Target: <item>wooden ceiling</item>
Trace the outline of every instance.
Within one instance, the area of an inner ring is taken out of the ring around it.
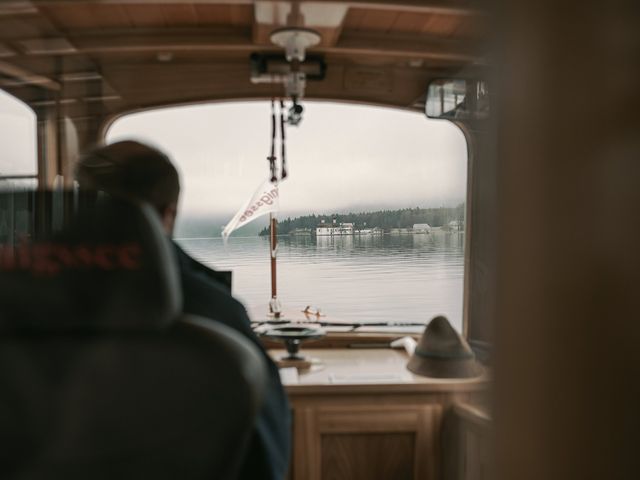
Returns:
[[[278,27],[295,24],[312,28],[321,34],[322,42],[308,53],[325,55],[328,73],[324,81],[308,82],[306,97],[391,105],[403,108],[419,108],[429,78],[453,73],[467,67],[485,64],[485,38],[488,28],[486,15],[469,0],[389,1],[376,0],[288,2],[237,0],[216,1],[208,0],[174,1],[168,0],[3,0],[0,4],[0,87],[38,109],[58,105],[69,118],[106,117],[128,111],[164,105],[233,99],[264,98],[283,95],[282,85],[251,84],[250,79],[249,55],[253,52],[282,52],[270,42],[270,33]]]

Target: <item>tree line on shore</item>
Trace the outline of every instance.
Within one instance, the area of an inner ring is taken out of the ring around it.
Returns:
[[[296,229],[314,229],[324,221],[325,224],[332,224],[335,219],[335,224],[346,223],[353,223],[358,228],[371,228],[378,227],[386,230],[394,228],[411,228],[415,224],[426,223],[433,227],[441,227],[452,221],[464,222],[464,202],[454,207],[418,208],[409,208],[394,210],[382,210],[370,212],[348,213],[337,213],[325,215],[318,215],[314,214],[292,218],[290,217],[278,221],[278,234],[287,234]],[[270,228],[265,226],[258,235],[264,236],[269,234]]]

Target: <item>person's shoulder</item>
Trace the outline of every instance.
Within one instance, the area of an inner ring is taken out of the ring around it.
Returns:
[[[227,293],[231,293],[231,272],[227,271],[218,271],[203,264],[186,253],[176,241],[171,241],[175,250],[178,262],[181,270],[203,275],[224,289]]]
[[[246,333],[250,330],[250,321],[244,305],[230,294],[229,290],[208,276],[201,270],[192,266],[195,261],[174,242],[175,249],[177,254],[183,293],[183,309],[185,313],[196,315],[218,321],[229,325]]]

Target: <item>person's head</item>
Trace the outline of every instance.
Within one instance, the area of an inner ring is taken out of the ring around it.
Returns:
[[[91,150],[80,159],[75,170],[76,178],[82,188],[101,190],[111,194],[149,203],[159,212],[166,234],[172,234],[174,227],[180,190],[179,174],[167,155],[152,147],[133,141],[123,141]]]

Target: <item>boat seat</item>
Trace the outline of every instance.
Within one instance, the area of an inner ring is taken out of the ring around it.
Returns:
[[[264,393],[266,366],[256,347],[233,330],[209,320],[182,315],[177,265],[156,213],[149,207],[93,194],[73,199],[74,211],[57,223],[66,225],[53,234],[22,233],[22,241],[0,244],[0,451],[0,479],[234,479]],[[56,204],[51,193],[33,192],[27,202],[36,224],[49,217]],[[0,205],[13,204],[0,198]]]

